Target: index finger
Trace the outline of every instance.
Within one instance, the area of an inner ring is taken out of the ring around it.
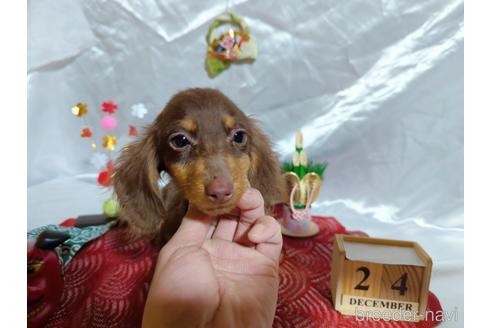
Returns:
[[[237,228],[233,240],[242,244],[251,246],[253,245],[249,240],[247,234],[258,218],[265,216],[264,201],[262,196],[260,192],[256,189],[252,188],[248,188],[244,193],[237,205],[240,212]]]
[[[182,247],[187,246],[201,246],[206,238],[209,231],[210,226],[212,223],[212,217],[201,212],[191,205],[183,218],[181,223],[178,229],[171,239],[168,243],[174,246]]]
[[[156,271],[162,269],[166,264],[169,258],[179,249],[187,247],[201,247],[208,234],[210,227],[213,222],[214,218],[203,213],[198,210],[191,205],[190,205],[187,212],[183,218],[178,229],[171,239],[165,244],[159,253],[159,257],[156,266]]]

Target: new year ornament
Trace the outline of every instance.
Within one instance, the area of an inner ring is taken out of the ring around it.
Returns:
[[[251,62],[256,59],[258,52],[256,42],[251,38],[247,24],[241,17],[232,13],[224,13],[216,18],[209,27],[207,35],[207,44],[208,42],[206,64],[207,70],[210,76],[214,77],[230,67],[230,64],[236,62]],[[217,35],[216,31],[221,25],[229,24],[233,26],[224,33]]]

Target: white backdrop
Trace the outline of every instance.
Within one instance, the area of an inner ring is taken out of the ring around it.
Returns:
[[[71,106],[80,101],[89,103],[92,111],[86,117],[94,127],[98,126],[97,109],[102,101],[111,99],[118,103],[120,145],[126,141],[126,128],[130,122],[141,126],[150,122],[175,92],[190,87],[218,87],[247,113],[259,120],[276,145],[278,152],[286,159],[293,150],[293,135],[296,128],[301,128],[305,136],[305,147],[311,159],[329,161],[323,189],[314,209],[315,213],[335,216],[350,229],[367,231],[372,236],[413,240],[419,242],[435,260],[431,287],[441,300],[446,311],[459,311],[459,321],[445,323],[442,327],[461,327],[463,318],[463,47],[464,43],[463,2],[444,0],[334,0],[324,1],[266,0],[262,1],[160,0],[37,0],[28,2],[28,224],[30,228],[81,214],[100,212],[102,202],[107,196],[95,183],[96,170],[89,162],[91,150],[87,142],[79,137],[81,122],[70,113]],[[244,16],[259,47],[259,57],[253,65],[235,65],[214,79],[209,79],[203,67],[206,50],[205,37],[208,25],[215,16],[223,12],[228,5],[234,13]],[[142,121],[130,116],[130,106],[143,103],[150,111]]]

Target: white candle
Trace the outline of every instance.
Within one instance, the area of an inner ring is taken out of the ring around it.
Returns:
[[[297,130],[296,131],[295,141],[296,145],[296,149],[302,149],[303,147],[303,136],[300,130],[299,129]]]

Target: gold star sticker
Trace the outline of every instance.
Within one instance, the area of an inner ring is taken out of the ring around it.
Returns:
[[[111,135],[107,135],[103,137],[103,147],[107,149],[113,151],[117,143],[117,139],[115,136]]]
[[[77,103],[71,110],[73,115],[80,117],[81,117],[87,114],[88,110],[88,105],[84,103]]]

